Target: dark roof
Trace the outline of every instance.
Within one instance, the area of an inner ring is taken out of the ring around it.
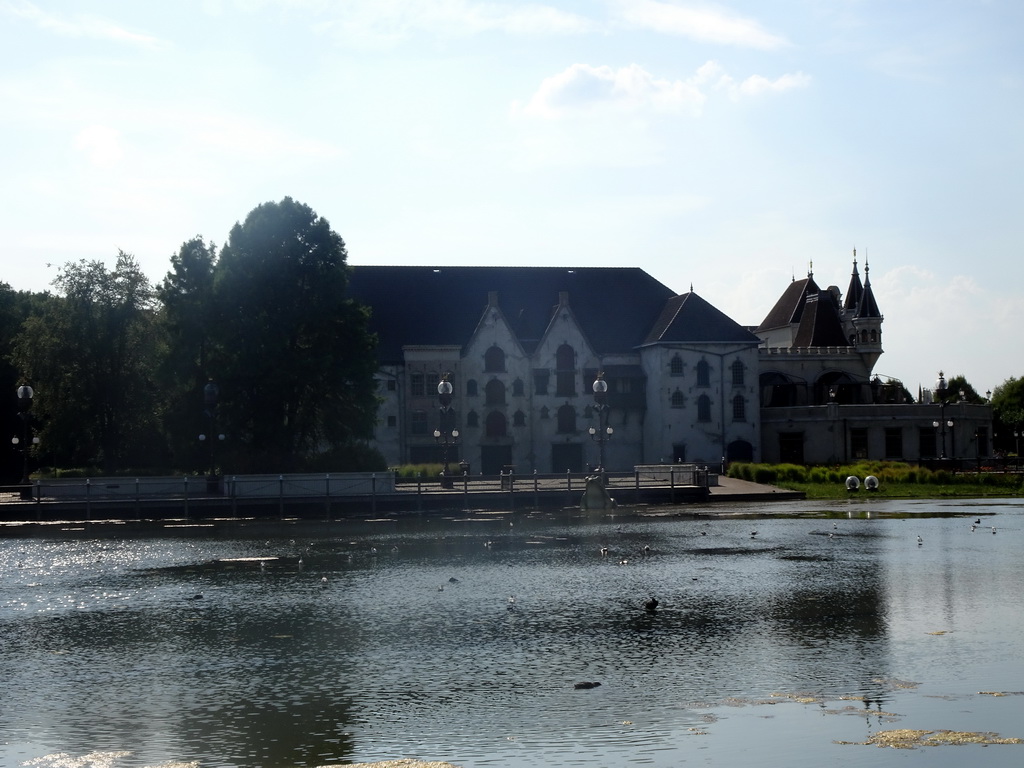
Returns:
[[[880,318],[881,314],[876,302],[870,282],[869,273],[869,268],[865,264],[865,282],[862,296],[860,298],[857,314],[862,318]]]
[[[850,282],[845,298],[844,305],[844,309],[856,312],[858,310],[864,291],[860,278],[857,266],[856,257],[853,263],[853,270]]]
[[[691,291],[670,299],[644,343],[649,344],[679,342],[683,343],[706,342],[742,342],[758,344],[759,338]]]
[[[403,345],[463,345],[471,338],[489,302],[489,293],[497,293],[497,304],[525,350],[532,353],[549,324],[562,292],[567,293],[568,305],[587,338],[598,353],[629,351],[641,344],[674,292],[639,268],[350,266],[350,295],[371,308],[370,328],[379,336],[378,359],[383,363],[401,361]]]
[[[810,295],[806,298],[804,310],[793,343],[794,347],[848,346],[849,342],[845,335],[839,315],[838,303],[834,294],[830,291],[820,291],[814,295]]]
[[[777,328],[800,322],[807,296],[817,294],[820,289],[814,281],[811,275],[801,280],[793,280],[760,325],[758,330]]]

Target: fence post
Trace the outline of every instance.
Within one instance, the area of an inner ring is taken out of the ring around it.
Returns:
[[[534,502],[534,506],[535,508],[539,507],[538,484],[538,473],[535,468],[533,471],[533,480]]]
[[[326,473],[325,478],[325,506],[326,520],[331,521],[330,489],[330,473]]]
[[[675,463],[670,468],[670,499],[671,503],[675,504]]]
[[[237,476],[232,476],[231,485],[231,496],[232,512],[233,516],[237,518],[237,495],[236,490],[237,480]]]
[[[376,474],[375,472],[371,474],[371,492],[372,502],[371,506],[374,513],[376,513],[377,509],[376,479]]]
[[[571,474],[571,470],[567,469],[566,471],[567,487],[567,493],[569,505],[571,506],[572,500],[572,491]]]
[[[184,475],[184,510],[186,521],[189,517],[189,479],[188,475]]]
[[[283,519],[284,515],[284,479],[282,473],[279,477],[279,519]]]
[[[140,483],[139,478],[135,478],[135,505],[136,517],[138,521],[141,517],[140,510]]]

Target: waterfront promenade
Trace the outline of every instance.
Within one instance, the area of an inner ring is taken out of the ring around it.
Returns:
[[[533,476],[489,478],[456,478],[451,489],[442,488],[436,480],[400,483],[383,491],[347,493],[288,490],[286,475],[257,495],[246,495],[230,483],[217,487],[218,493],[209,493],[206,484],[187,484],[183,493],[147,493],[143,482],[126,480],[115,486],[96,483],[83,487],[84,492],[55,498],[36,492],[26,500],[17,489],[10,488],[0,493],[0,521],[35,521],[111,519],[156,519],[250,517],[338,518],[428,512],[558,509],[579,507],[586,479],[581,476]],[[619,507],[652,508],[748,501],[780,501],[803,497],[801,493],[722,476],[707,486],[682,484],[663,479],[639,479],[632,474],[609,475],[607,491]]]

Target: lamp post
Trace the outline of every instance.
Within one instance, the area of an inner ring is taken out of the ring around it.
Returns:
[[[199,435],[200,442],[208,442],[209,458],[209,473],[207,477],[207,493],[214,494],[220,494],[220,485],[217,471],[215,453],[217,443],[224,440],[225,436],[216,432],[216,420],[219,392],[219,387],[210,379],[203,389],[204,407],[204,415],[208,422],[208,432]]]
[[[449,460],[449,447],[456,444],[460,433],[454,426],[454,411],[451,406],[453,387],[449,379],[451,373],[444,373],[437,387],[439,406],[439,428],[434,431],[434,440],[442,445],[442,452],[443,468],[440,483],[441,487],[448,489],[453,488],[453,481],[450,475]]]
[[[946,459],[946,427],[953,428],[953,419],[947,420],[944,415],[946,404],[945,397],[948,391],[947,383],[941,370],[935,386],[935,390],[940,402],[940,419],[937,421],[933,421],[933,427],[937,428],[941,428],[941,448],[940,459]]]
[[[34,391],[32,387],[27,385],[21,385],[17,390],[19,416],[22,422],[22,437],[13,437],[11,441],[16,450],[20,447],[23,459],[23,469],[21,481],[22,487],[20,493],[22,499],[29,499],[32,495],[29,476],[28,463],[30,445],[38,444],[38,438],[34,437],[30,440],[32,414],[31,410]]]
[[[591,437],[599,445],[599,462],[598,473],[603,482],[605,468],[605,443],[612,438],[613,428],[608,425],[608,412],[607,397],[608,385],[603,376],[603,372],[598,372],[592,387],[598,419],[598,427],[591,426],[588,431]]]

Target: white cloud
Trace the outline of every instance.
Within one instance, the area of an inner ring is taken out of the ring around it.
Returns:
[[[656,112],[676,112],[686,109],[692,112],[699,112],[706,98],[692,82],[657,79],[635,63],[617,70],[607,66],[593,66],[577,63],[560,73],[545,79],[531,99],[521,110],[523,114],[544,117],[554,117],[569,112],[605,109],[628,111],[649,110]]]
[[[612,0],[612,10],[619,20],[629,26],[685,37],[698,41],[767,50],[774,50],[788,45],[788,40],[767,31],[755,20],[739,16],[725,9],[705,3],[685,3],[661,2],[654,0]]]
[[[94,39],[111,41],[149,48],[160,48],[164,46],[163,42],[155,37],[126,29],[110,21],[93,16],[79,15],[72,17],[45,11],[27,0],[8,0],[0,4],[0,10],[6,14],[31,23],[43,30],[62,37]]]
[[[772,80],[759,75],[750,76],[741,82],[733,91],[734,98],[744,95],[754,96],[768,92],[781,92],[797,88],[804,88],[810,84],[811,78],[800,71],[792,74],[786,74]]]
[[[603,110],[625,112],[677,113],[685,111],[697,116],[702,112],[708,97],[707,90],[725,90],[732,99],[805,87],[810,83],[810,77],[801,73],[783,75],[773,80],[755,74],[738,83],[715,62],[710,61],[699,67],[693,76],[684,80],[659,79],[635,63],[618,69],[607,66],[595,66],[579,63],[574,64],[562,72],[544,79],[538,89],[525,105],[514,104],[513,111],[530,117],[557,118],[569,114]]]
[[[120,133],[116,130],[102,125],[90,125],[78,132],[73,141],[74,147],[87,155],[91,164],[100,167],[108,168],[117,165],[123,156]]]
[[[468,0],[372,0],[368,2],[347,2],[330,8],[332,19],[317,25],[318,30],[360,45],[382,47],[396,44],[423,32],[442,38],[462,37],[489,32],[501,32],[517,35],[567,35],[583,33],[594,29],[596,25],[584,17],[548,5],[532,3],[481,3]]]

